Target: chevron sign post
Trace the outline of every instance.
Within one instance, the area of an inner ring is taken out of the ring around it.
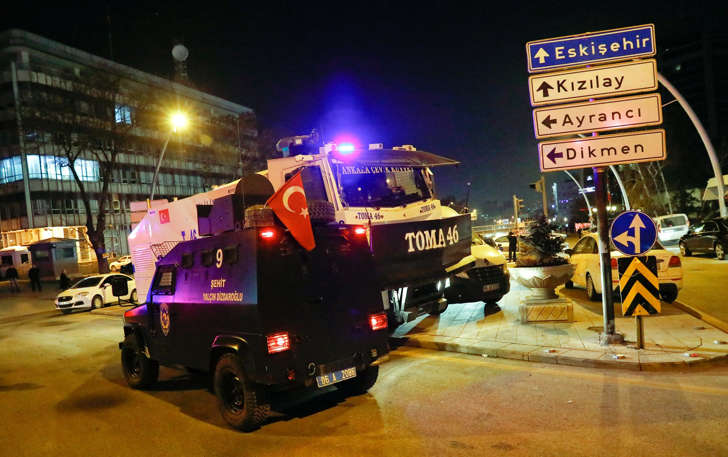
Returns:
[[[661,311],[661,304],[659,296],[659,283],[657,271],[656,256],[636,256],[618,258],[619,284],[622,301],[622,312],[624,317],[635,316],[636,342],[638,350],[644,348],[644,329],[642,316],[656,314]]]

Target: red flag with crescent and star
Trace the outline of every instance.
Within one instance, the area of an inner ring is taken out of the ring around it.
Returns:
[[[274,195],[270,197],[266,203],[289,230],[291,234],[305,249],[309,251],[315,249],[315,242],[311,223],[308,211],[308,207],[301,176],[300,171],[283,185]]]

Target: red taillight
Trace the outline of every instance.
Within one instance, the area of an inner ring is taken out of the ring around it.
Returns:
[[[260,237],[264,239],[269,240],[274,238],[276,234],[275,230],[271,228],[265,228],[260,231]]]
[[[618,262],[616,258],[611,258],[611,269],[617,269],[618,267]]]
[[[386,313],[380,313],[374,314],[369,316],[369,321],[371,329],[375,331],[387,328],[388,322]]]
[[[358,226],[354,228],[354,233],[357,235],[361,236],[366,235],[367,231],[368,230],[364,227],[362,226]]]
[[[285,351],[290,349],[290,341],[289,337],[288,332],[279,332],[267,336],[267,341],[268,353],[271,354]]]
[[[668,267],[679,267],[681,266],[681,262],[679,257],[677,256],[671,256],[670,260],[669,261]]]

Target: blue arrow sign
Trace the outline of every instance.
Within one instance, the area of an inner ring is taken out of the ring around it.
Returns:
[[[626,255],[631,256],[641,255],[651,249],[656,241],[657,235],[656,225],[650,217],[643,213],[636,211],[626,211],[617,216],[613,222],[610,231],[610,237],[616,249]]]
[[[625,60],[635,58],[655,55],[656,49],[653,24],[645,25],[557,38],[533,41],[526,43],[526,49],[528,60],[528,69],[530,73],[566,67],[587,65],[592,63]]]

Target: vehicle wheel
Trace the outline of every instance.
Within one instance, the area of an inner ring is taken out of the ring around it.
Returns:
[[[497,306],[499,301],[504,297],[502,296],[500,296],[496,298],[486,299],[488,300],[483,300],[486,305],[493,306]]]
[[[125,346],[122,350],[121,358],[123,373],[126,380],[129,386],[136,389],[141,389],[149,386],[153,384],[157,381],[159,373],[159,366],[158,362],[147,357],[144,353],[140,352],[133,348]]]
[[[721,242],[717,242],[714,247],[714,252],[717,260],[724,260],[725,258],[725,248]]]
[[[664,292],[661,292],[660,295],[662,300],[668,303],[673,303],[677,298],[678,292],[676,288],[674,289],[670,289]]]
[[[348,396],[365,394],[375,383],[378,377],[379,366],[370,366],[361,372],[358,372],[355,378],[336,384],[338,389]]]
[[[691,251],[689,250],[685,244],[686,243],[680,242],[682,243],[679,243],[680,252],[682,256],[687,257],[691,255]]]
[[[574,285],[572,281],[570,280],[569,281],[565,281],[567,282],[563,286],[567,289],[573,289],[574,287]]]
[[[310,219],[312,222],[327,223],[335,221],[335,212],[333,204],[325,200],[310,200],[307,202]]]
[[[130,302],[134,304],[138,303],[138,297],[136,289],[134,289],[131,294],[130,297]]]
[[[247,378],[239,358],[236,354],[229,353],[223,355],[218,361],[215,369],[214,380],[214,389],[221,414],[227,423],[237,429],[244,431],[251,431],[257,428],[267,417],[270,407],[264,403],[264,392],[262,388],[256,385]]]
[[[104,305],[102,297],[97,295],[92,299],[91,306],[91,310],[99,308],[102,308]]]
[[[589,300],[594,301],[598,301],[601,295],[597,293],[594,286],[591,276],[587,273],[586,280],[586,289]]]
[[[448,307],[449,303],[445,300],[444,303],[438,301],[432,304],[429,313],[431,315],[439,315],[443,313]]]

